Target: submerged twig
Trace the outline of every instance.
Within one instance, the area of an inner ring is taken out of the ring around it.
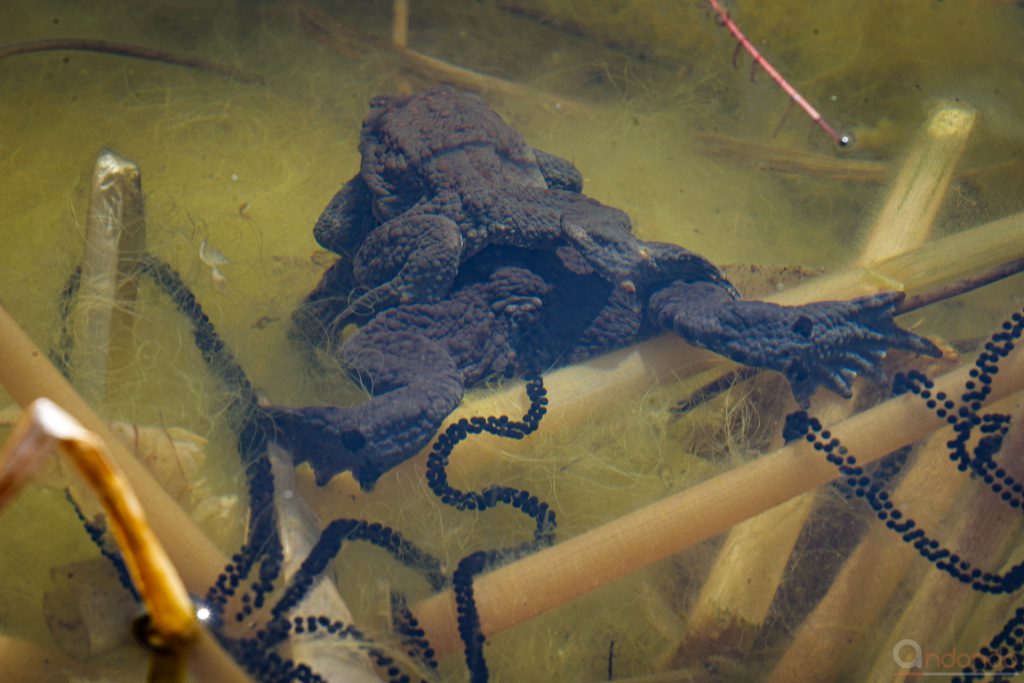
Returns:
[[[350,26],[341,23],[306,0],[290,0],[300,18],[324,45],[342,54],[353,56],[357,52],[353,47],[369,50],[379,50],[397,56],[406,68],[433,80],[480,92],[492,92],[512,97],[540,100],[562,111],[573,109],[580,111],[591,108],[582,102],[546,93],[522,84],[487,75],[425,55],[400,45],[368,35]]]
[[[824,118],[772,65],[756,48],[752,43],[732,20],[717,0],[707,0],[710,7],[716,14],[722,23],[738,42],[737,49],[733,59],[734,66],[740,49],[746,50],[753,58],[755,66],[762,68],[777,85],[786,93],[790,100],[802,109],[808,117],[840,147],[844,147],[852,144],[853,139],[850,135],[838,133]]]
[[[174,567],[149,525],[135,493],[99,436],[84,427],[68,413],[48,399],[41,398],[28,405],[15,427],[0,457],[0,507],[10,500],[22,487],[55,447],[68,456],[104,506],[133,583],[146,604],[151,622],[155,647],[182,650],[197,636],[198,626],[194,609],[186,589]]]
[[[694,137],[704,155],[725,160],[735,164],[782,174],[806,175],[815,177],[856,182],[869,182],[876,183],[885,181],[889,175],[889,162],[883,161],[835,157],[827,155],[731,138],[718,133],[702,132]]]
[[[409,0],[393,0],[392,7],[392,31],[391,38],[392,42],[396,47],[403,48],[407,47],[408,41]]]
[[[958,296],[1006,278],[1024,271],[1024,258],[1018,258],[1003,264],[998,265],[979,274],[961,279],[907,298],[896,307],[896,315],[916,310],[940,301]]]
[[[210,72],[245,83],[264,83],[263,77],[245,72],[232,67],[201,58],[180,55],[164,50],[137,45],[96,39],[62,38],[55,38],[21,42],[0,46],[0,60],[13,56],[32,53],[58,51],[84,51],[121,56],[152,61]]]

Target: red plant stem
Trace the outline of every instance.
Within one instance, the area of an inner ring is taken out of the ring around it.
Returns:
[[[789,98],[801,108],[819,128],[824,131],[838,146],[845,146],[853,142],[849,135],[840,135],[808,101],[763,57],[752,43],[732,20],[717,0],[707,0],[712,9],[737,41],[739,45],[751,55],[756,65],[760,66],[779,87],[787,94]]]

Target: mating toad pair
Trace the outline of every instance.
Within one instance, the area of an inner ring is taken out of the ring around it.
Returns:
[[[940,351],[929,340],[897,327],[891,316],[902,293],[883,293],[846,301],[819,302],[791,308],[743,299],[713,263],[677,245],[636,239],[627,214],[582,195],[582,176],[570,162],[528,146],[522,137],[476,96],[440,86],[409,97],[374,98],[361,130],[361,170],[337,192],[313,229],[317,240],[340,257],[295,314],[296,330],[310,341],[334,348],[347,370],[373,393],[369,401],[354,407],[270,408],[276,430],[300,462],[309,461],[321,485],[342,471],[351,471],[363,488],[370,488],[382,474],[423,448],[468,388],[493,375],[508,375],[575,362],[670,329],[693,343],[745,364],[784,372],[798,401],[805,404],[819,384],[847,397],[855,374],[879,375],[887,348],[900,348],[938,357]],[[341,330],[352,322],[362,327],[342,343]]]

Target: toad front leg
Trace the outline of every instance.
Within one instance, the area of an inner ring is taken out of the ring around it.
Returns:
[[[365,238],[353,261],[353,274],[356,281],[368,289],[353,300],[329,325],[329,333],[337,334],[349,323],[368,319],[375,312],[410,302],[426,303],[438,300],[449,292],[459,266],[463,249],[463,238],[457,225],[447,217],[421,212],[409,212],[377,227]]]
[[[371,488],[381,475],[422,449],[461,399],[464,389],[488,377],[514,372],[518,359],[511,343],[521,326],[535,323],[550,285],[526,269],[510,267],[496,269],[487,280],[473,284],[438,303],[401,306],[379,314],[340,348],[340,361],[371,394],[370,400],[353,407],[266,408],[277,438],[295,454],[296,463],[309,462],[321,486],[341,471],[351,471],[364,490]]]
[[[413,332],[395,331],[386,336],[386,348],[377,348],[378,337],[371,337],[364,345],[358,338],[343,349],[342,362],[354,369],[373,394],[372,400],[352,407],[327,406],[294,408],[274,407],[266,409],[278,438],[294,455],[296,464],[309,461],[319,485],[323,485],[339,473],[349,470],[365,491],[371,489],[382,474],[417,452],[427,444],[445,418],[459,403],[463,394],[462,375],[448,351],[431,339]]]
[[[845,397],[851,396],[851,382],[857,374],[882,377],[881,363],[888,348],[898,348],[936,357],[942,353],[930,340],[900,328],[892,319],[894,307],[905,295],[897,292],[886,292],[845,301],[829,301],[789,307],[762,302],[736,300],[730,292],[715,284],[676,282],[655,293],[650,299],[650,316],[664,329],[672,329],[685,340],[744,364],[778,370],[789,379],[795,399],[805,407],[819,384]]]

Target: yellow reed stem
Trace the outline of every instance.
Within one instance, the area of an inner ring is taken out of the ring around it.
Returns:
[[[49,399],[39,398],[29,404],[15,425],[0,455],[0,508],[7,504],[40,465],[43,458],[56,448],[66,455],[100,501],[128,572],[146,607],[150,620],[150,629],[147,634],[150,646],[188,658],[191,667],[206,680],[246,683],[250,680],[229,656],[199,626],[191,599],[173,564],[147,523],[142,506],[121,470],[111,457],[104,443]],[[158,651],[154,656],[154,663],[161,657]]]
[[[894,626],[888,632],[887,637],[876,644],[878,653],[865,680],[880,680],[894,673],[893,661],[885,656],[900,641],[907,638],[913,639],[930,652],[945,653],[952,644],[955,635],[949,626],[963,624],[968,613],[983,596],[968,585],[956,581],[939,571],[932,571],[925,576]],[[1012,508],[983,482],[975,480],[976,485],[965,506],[950,523],[953,529],[948,546],[962,558],[986,570],[1000,566],[1019,537],[1021,522],[1021,510]],[[1020,457],[1024,452],[1024,396],[1017,396],[995,412],[1013,414],[1014,420],[1002,446],[999,466],[1017,481],[1024,481],[1024,462]],[[954,472],[953,476],[966,480],[965,474]],[[996,631],[1000,624],[992,624],[992,632]],[[972,644],[970,651],[974,652],[979,644]],[[946,461],[947,472],[953,470]],[[929,505],[934,499],[927,497]]]
[[[866,243],[860,259],[861,264],[870,264],[889,257],[898,255],[923,244],[928,240],[936,217],[945,198],[957,164],[972,130],[976,117],[975,110],[964,104],[941,103],[936,106],[923,129],[912,144],[889,191],[887,199],[874,223],[868,230]]]
[[[891,604],[891,600],[901,581],[914,566],[921,564],[918,553],[907,545],[894,542],[893,533],[878,523],[874,523],[858,546],[847,559],[826,595],[804,620],[789,646],[766,679],[766,683],[824,683],[837,679],[848,664],[847,659],[862,651],[863,639],[871,635],[880,616]],[[923,528],[936,528],[970,480],[949,463],[947,442],[954,436],[951,428],[946,427],[932,434],[918,451],[913,462],[892,493],[893,500],[919,500],[927,504],[914,512],[913,516]],[[992,410],[1001,412],[1020,399],[1019,393],[992,406]],[[941,577],[948,585],[952,581],[928,567],[924,570]]]
[[[125,475],[141,501],[149,523],[163,546],[168,549],[171,559],[179,569],[187,587],[197,594],[204,594],[228,561],[221,553],[134,457],[109,430],[104,420],[99,418],[1,305],[0,307],[0,359],[0,383],[23,408],[38,398],[45,397],[58,404],[106,444],[114,460]]]
[[[393,0],[392,7],[392,25],[391,40],[393,45],[400,48],[406,48],[408,43],[409,4],[409,0]]]
[[[837,470],[804,440],[786,446],[766,456],[485,575],[473,582],[483,633],[491,637],[515,625],[725,531],[740,522],[836,478]],[[864,466],[946,424],[916,397],[904,394],[828,428]],[[447,653],[459,648],[456,611],[452,592],[447,591],[421,602],[413,609],[437,653]],[[992,385],[991,400],[997,400],[1024,386],[1024,345],[1019,345],[1002,363]],[[961,367],[936,379],[934,390],[956,395],[969,377],[970,367]]]
[[[110,528],[122,552],[123,559],[134,584],[147,607],[157,646],[181,650],[195,638],[198,627],[190,597],[170,560],[147,524],[141,505],[123,474],[111,458],[103,442],[50,400],[41,397],[27,406],[16,424],[0,456],[0,507],[4,506],[23,485],[45,457],[56,448],[66,455],[92,491],[96,494],[107,514]]]

